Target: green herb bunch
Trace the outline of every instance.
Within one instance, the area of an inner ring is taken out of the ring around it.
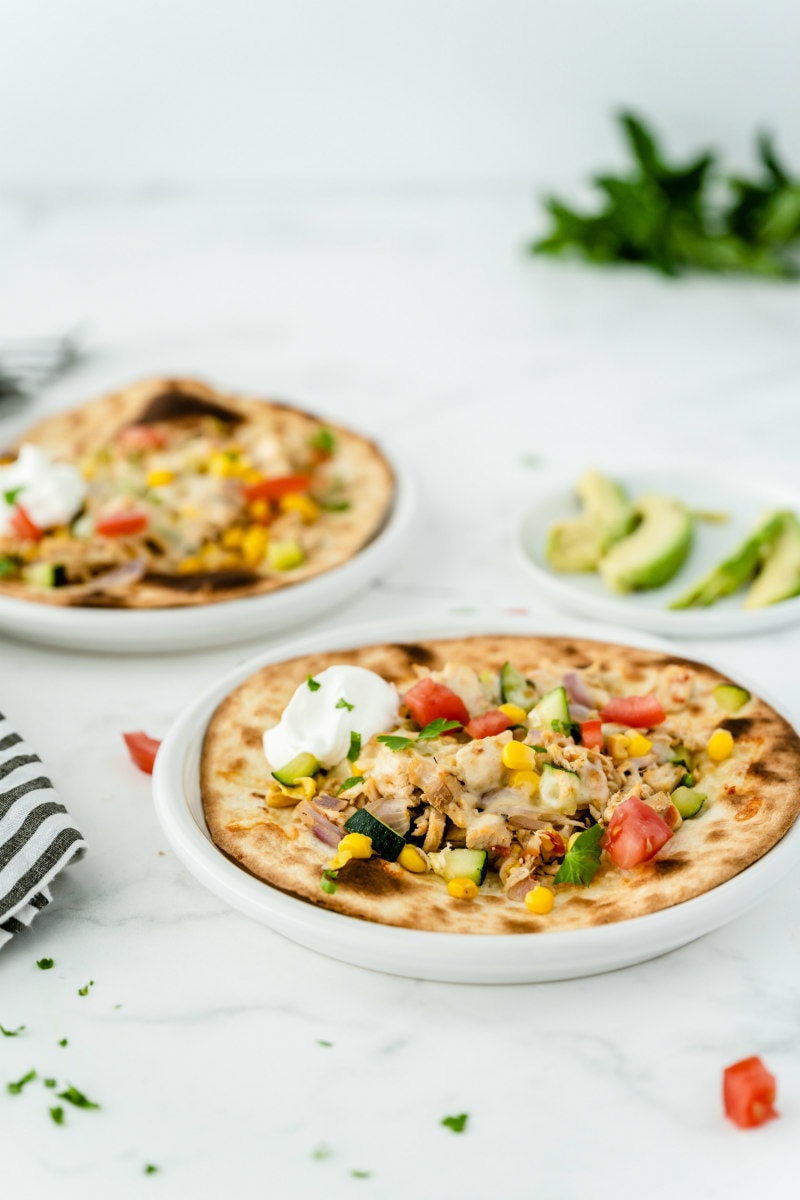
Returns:
[[[753,180],[723,173],[713,152],[706,152],[685,165],[669,166],[654,136],[641,119],[628,112],[618,115],[633,161],[630,170],[621,176],[595,175],[592,182],[604,196],[604,204],[596,214],[582,214],[555,197],[544,201],[553,223],[548,235],[530,246],[533,253],[556,255],[576,253],[595,263],[638,263],[673,277],[691,270],[746,274],[777,278],[794,278],[800,273],[798,260],[794,252],[800,239],[800,179],[793,179],[778,158],[770,137],[762,132],[756,141],[761,175]]]

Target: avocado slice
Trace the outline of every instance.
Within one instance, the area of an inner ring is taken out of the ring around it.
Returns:
[[[747,539],[737,547],[731,555],[701,579],[686,593],[671,604],[671,609],[709,606],[717,600],[734,592],[753,578],[761,560],[781,533],[786,517],[793,515],[782,512],[776,512],[768,515]]]
[[[783,524],[780,532],[769,548],[765,563],[747,593],[744,604],[745,608],[750,609],[771,605],[800,594],[800,523],[794,513],[783,513]]]
[[[685,561],[692,543],[694,522],[688,509],[680,501],[655,493],[642,496],[637,508],[642,520],[633,533],[617,542],[600,561],[599,569],[607,584],[615,591],[622,593],[659,587],[671,579]]]
[[[623,488],[594,469],[582,475],[576,486],[576,493],[582,505],[581,516],[557,522],[550,530],[546,548],[546,556],[552,568],[564,572],[581,572],[595,570],[601,557],[610,546],[629,532],[635,522],[634,510]]]

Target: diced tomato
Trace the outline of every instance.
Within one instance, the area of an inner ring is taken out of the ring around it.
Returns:
[[[774,1107],[776,1092],[776,1080],[757,1055],[731,1065],[723,1071],[723,1097],[726,1116],[741,1128],[752,1128],[762,1124],[778,1115]]]
[[[147,527],[149,519],[146,513],[129,512],[119,511],[97,519],[95,527],[97,533],[109,537],[133,535],[143,532]]]
[[[32,521],[24,508],[19,504],[17,504],[10,518],[11,529],[20,539],[38,541],[43,537],[43,530]]]
[[[600,715],[603,721],[617,723],[636,728],[653,727],[663,722],[667,716],[654,693],[643,696],[613,697],[601,711]]]
[[[142,731],[131,733],[123,733],[123,737],[126,743],[131,759],[138,768],[145,773],[152,775],[155,758],[160,745],[160,741],[152,738]]]
[[[595,749],[602,750],[604,742],[602,730],[602,721],[599,719],[584,722],[580,724],[581,736],[581,741],[584,746]]]
[[[498,710],[490,710],[489,712],[473,718],[465,725],[465,730],[472,738],[479,739],[497,735],[510,728],[513,723],[506,714]]]
[[[603,846],[616,866],[626,870],[653,858],[672,836],[672,831],[665,821],[649,806],[635,796],[622,802],[615,810],[602,841]]]
[[[561,834],[554,830],[550,829],[546,829],[542,831],[543,837],[547,838],[552,845],[552,850],[549,852],[551,857],[564,857],[566,853],[566,846]]]
[[[297,474],[260,480],[244,486],[244,496],[248,503],[260,499],[271,500],[278,499],[287,494],[307,491],[311,481],[309,476]]]
[[[403,700],[413,720],[423,727],[436,719],[456,720],[466,727],[470,720],[468,710],[459,696],[449,688],[427,676],[421,680],[405,693]]]
[[[120,447],[125,450],[136,451],[162,448],[166,441],[166,434],[161,430],[155,427],[146,425],[132,425],[123,429],[117,436],[117,441]]]

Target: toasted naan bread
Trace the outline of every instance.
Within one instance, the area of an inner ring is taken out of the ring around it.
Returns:
[[[717,684],[732,682],[704,664],[656,652],[575,638],[483,636],[406,645],[380,645],[308,656],[266,666],[236,688],[218,707],[205,734],[201,768],[201,787],[207,825],[217,846],[246,870],[283,891],[351,917],[420,930],[488,934],[526,933],[580,929],[624,920],[672,906],[706,892],[741,872],[781,840],[800,812],[800,739],[785,719],[759,698],[753,697],[740,717],[725,715],[711,696]],[[655,689],[666,667],[677,663],[695,672],[695,696],[688,708],[703,745],[715,728],[730,729],[735,743],[731,756],[717,765],[704,756],[701,788],[709,797],[699,817],[685,821],[654,860],[624,873],[606,862],[590,887],[558,885],[554,909],[548,916],[535,916],[503,894],[497,875],[490,874],[473,902],[452,899],[442,879],[432,874],[414,875],[377,857],[351,864],[339,874],[339,888],[331,896],[320,890],[320,876],[333,851],[293,819],[293,808],[265,808],[263,796],[271,781],[262,746],[262,732],[277,723],[294,690],[307,677],[337,663],[363,666],[400,685],[412,679],[415,664],[438,671],[448,662],[498,671],[506,660],[528,674],[544,660],[562,665],[565,671],[590,665],[619,674],[621,690],[642,695]]]

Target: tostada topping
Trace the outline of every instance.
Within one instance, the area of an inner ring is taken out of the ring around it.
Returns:
[[[68,524],[81,510],[87,490],[87,486],[78,469],[70,463],[54,462],[41,447],[26,443],[21,446],[17,460],[0,468],[0,536],[38,540],[45,530]]]

